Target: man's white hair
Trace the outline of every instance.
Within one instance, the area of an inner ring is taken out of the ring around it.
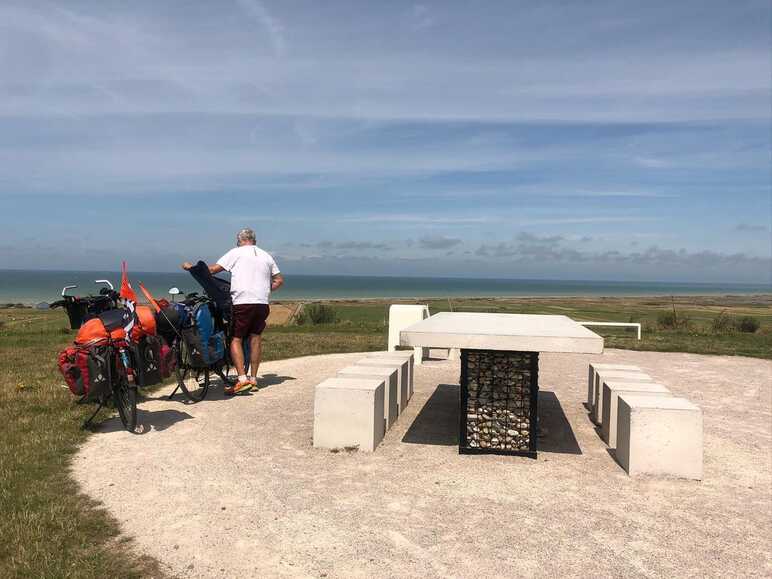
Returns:
[[[257,242],[256,241],[255,233],[252,229],[248,228],[244,228],[239,231],[237,235],[237,243],[241,243],[248,242],[253,244]]]

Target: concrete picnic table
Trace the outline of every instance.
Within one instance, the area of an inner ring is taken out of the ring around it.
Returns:
[[[400,334],[401,346],[432,348],[457,348],[461,350],[461,366],[459,408],[459,453],[515,454],[536,457],[538,417],[538,354],[543,352],[599,354],[603,352],[603,338],[566,316],[517,314],[442,312],[434,315],[403,330]]]

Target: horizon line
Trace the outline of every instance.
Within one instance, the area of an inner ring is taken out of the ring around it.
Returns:
[[[750,286],[760,286],[772,288],[772,280],[764,281],[733,282],[729,281],[694,281],[638,280],[589,279],[559,278],[515,278],[480,276],[470,277],[444,276],[432,276],[388,274],[325,274],[305,273],[285,274],[289,277],[295,276],[312,277],[367,278],[407,278],[411,279],[471,281],[476,280],[518,282],[548,282],[581,283],[638,284],[653,284],[676,285],[684,284],[695,285]],[[119,274],[120,272],[107,269],[36,269],[0,268],[0,272],[51,273],[105,273],[109,272]],[[180,270],[135,270],[132,274],[130,270],[129,275],[148,273],[155,274],[185,274]]]

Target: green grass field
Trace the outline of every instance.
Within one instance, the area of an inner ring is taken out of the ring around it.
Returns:
[[[740,297],[612,298],[537,298],[426,300],[432,313],[447,311],[541,314],[559,314],[583,321],[640,322],[643,328],[642,340],[638,340],[633,329],[593,327],[589,329],[605,337],[605,347],[639,350],[678,351],[708,354],[740,355],[772,359],[772,295]],[[338,314],[339,323],[327,326],[334,331],[385,333],[388,305],[384,302],[329,302]],[[722,314],[736,319],[751,315],[760,322],[761,328],[753,334],[736,331],[723,333],[716,333],[712,327],[714,319]],[[687,320],[686,325],[675,330],[659,327],[658,318],[663,313],[672,311],[674,306],[679,320]]]
[[[116,522],[101,506],[81,494],[68,473],[68,464],[80,444],[91,434],[79,428],[91,408],[75,404],[56,368],[57,353],[74,339],[62,311],[0,310],[0,428],[3,443],[0,447],[0,566],[0,577],[138,577],[162,575],[155,561],[135,555],[130,539],[121,536]],[[673,308],[670,298],[632,298],[584,299],[580,298],[428,301],[431,311],[463,311],[564,314],[576,319],[608,321],[640,321],[644,326],[644,339],[639,342],[631,331],[605,329],[606,347],[753,356],[772,359],[772,296],[724,298],[676,298],[675,306],[679,316],[690,320],[688,326],[674,331],[657,327],[658,315]],[[264,348],[265,360],[326,353],[385,349],[387,302],[337,302],[329,304],[337,312],[338,322],[316,326],[272,326],[267,333]],[[712,332],[712,322],[722,312],[733,317],[752,316],[761,321],[761,329],[753,334]]]

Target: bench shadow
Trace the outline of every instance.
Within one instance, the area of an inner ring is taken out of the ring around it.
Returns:
[[[440,384],[424,405],[403,437],[402,442],[412,444],[459,446],[459,385]],[[538,452],[569,454],[580,455],[582,452],[568,420],[556,395],[550,391],[539,391],[539,423]]]
[[[459,385],[445,384],[440,384],[424,405],[401,440],[405,443],[431,445],[455,446],[459,445]]]
[[[134,433],[140,435],[150,432],[151,430],[160,431],[166,430],[175,424],[181,421],[193,418],[190,414],[173,409],[169,409],[153,411],[148,411],[137,408],[137,429]],[[124,429],[119,417],[114,417],[99,424],[93,429],[95,432],[106,433],[121,431]]]
[[[539,421],[538,452],[544,452],[566,454],[581,455],[582,451],[574,434],[570,424],[555,393],[551,391],[539,390]]]
[[[612,459],[617,467],[624,473],[627,474],[617,458],[616,449],[612,448],[606,448],[605,450]]]

